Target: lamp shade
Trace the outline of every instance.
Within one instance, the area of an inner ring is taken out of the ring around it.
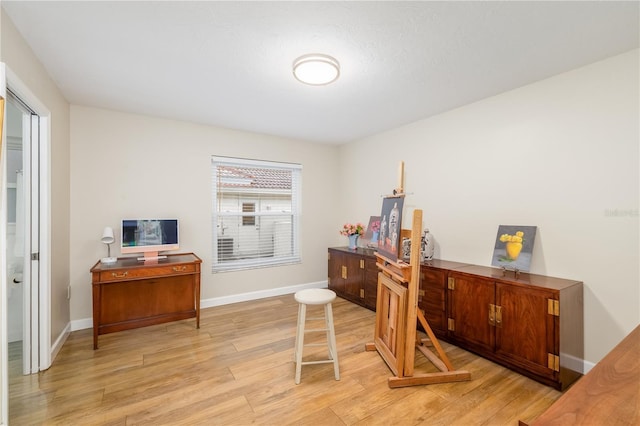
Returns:
[[[103,233],[101,240],[102,242],[106,244],[110,244],[114,242],[115,241],[113,229],[110,227],[105,227]]]

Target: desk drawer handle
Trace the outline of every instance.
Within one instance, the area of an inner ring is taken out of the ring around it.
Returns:
[[[187,270],[187,266],[185,265],[181,265],[183,266],[174,266],[173,269],[174,272],[183,272]]]
[[[123,278],[127,276],[128,275],[128,271],[126,271],[122,273],[118,273],[114,272],[112,273],[112,277],[117,278]]]

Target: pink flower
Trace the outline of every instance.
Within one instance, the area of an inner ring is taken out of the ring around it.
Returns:
[[[363,224],[359,222],[355,224],[347,223],[343,225],[343,229],[339,231],[340,234],[345,236],[356,235],[363,235],[365,231],[365,228]]]

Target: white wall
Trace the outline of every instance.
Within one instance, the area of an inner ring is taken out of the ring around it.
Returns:
[[[345,219],[366,221],[369,216],[381,212],[381,195],[390,193],[397,184],[398,162],[404,159],[406,172],[404,220],[410,220],[414,208],[424,209],[424,224],[435,237],[437,258],[490,266],[493,246],[499,224],[538,226],[531,269],[535,273],[584,281],[585,288],[585,356],[587,361],[597,362],[640,322],[639,255],[639,130],[640,122],[638,49],[621,55],[341,147],[341,169],[348,184],[341,200],[346,209]]]
[[[180,219],[181,251],[192,251],[203,259],[201,297],[205,303],[210,299],[291,286],[327,282],[327,247],[335,245],[339,240],[336,224],[338,218],[336,209],[325,209],[334,204],[336,189],[339,185],[337,170],[337,147],[143,116],[79,106],[71,106],[71,177],[71,283],[72,287],[71,320],[85,320],[92,317],[90,269],[99,258],[106,256],[106,247],[100,243],[103,227],[110,226],[119,231],[121,219],[127,217],[175,217]],[[270,160],[302,164],[303,205],[302,220],[302,264],[240,272],[211,274],[211,159],[212,155]],[[119,255],[119,246],[111,247]],[[330,228],[335,228],[335,233],[327,233]]]

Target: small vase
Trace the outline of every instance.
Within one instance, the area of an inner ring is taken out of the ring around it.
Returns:
[[[433,259],[434,253],[434,243],[433,239],[432,234],[429,233],[429,229],[425,229],[423,239],[422,237],[423,251],[422,260],[429,260]]]
[[[349,245],[348,248],[352,250],[358,249],[357,248],[357,243],[359,235],[357,234],[353,234],[355,235],[349,235],[348,237],[349,241]]]
[[[505,247],[506,251],[507,257],[512,260],[517,260],[522,249],[522,243],[516,242],[507,242]]]

